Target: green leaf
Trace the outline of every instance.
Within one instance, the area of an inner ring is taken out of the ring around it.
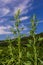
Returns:
[[[27,52],[27,57],[30,58],[32,57],[31,53],[28,51]]]
[[[39,57],[38,60],[39,60],[42,65],[43,63],[43,62]]]
[[[30,44],[26,44],[27,47],[31,47],[31,45]]]
[[[31,61],[26,61],[28,62],[24,62],[25,65],[31,65]]]
[[[14,17],[16,19],[18,19],[20,14],[20,8],[16,13]]]

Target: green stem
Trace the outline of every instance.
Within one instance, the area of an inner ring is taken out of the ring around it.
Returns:
[[[12,46],[12,44],[9,39],[9,44],[8,49],[9,47],[10,54],[12,57],[13,58]]]
[[[18,49],[19,53],[18,62],[20,65],[20,37],[18,37]]]
[[[37,50],[35,44],[36,44],[35,37],[34,35],[33,39],[34,37],[34,46],[33,44],[34,52],[34,65],[37,65]]]
[[[20,47],[20,31],[17,30],[19,30],[17,26],[16,27],[18,35],[18,54],[19,52],[18,60],[18,64],[20,65],[20,60],[21,62],[20,57],[21,52]]]

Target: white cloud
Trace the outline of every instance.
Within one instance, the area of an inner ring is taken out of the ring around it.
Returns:
[[[19,8],[21,10],[21,14],[23,14],[24,12],[24,14],[28,12],[27,8],[31,8],[32,6],[33,1],[31,0],[22,0],[24,1],[20,0],[2,0],[0,1],[2,4],[0,5],[4,4],[4,8],[3,5],[1,9],[0,7],[0,17],[4,16],[10,12],[11,12],[10,15],[12,13],[13,16],[17,11]],[[12,8],[14,8],[14,12],[12,12],[9,10],[11,5]],[[7,4],[8,6],[8,3],[10,3],[9,6],[10,5],[8,8]],[[6,3],[7,5],[5,5]],[[30,4],[30,2],[31,2],[31,3]],[[14,6],[14,4],[15,4],[15,5]],[[27,4],[28,4],[28,5],[27,6]],[[5,7],[6,7],[6,8],[5,9]]]
[[[2,0],[0,1],[2,3],[1,5],[3,4],[2,8],[0,8],[0,17],[6,16],[9,13],[13,15],[17,12],[18,9],[20,9],[21,10],[21,14],[26,14],[28,12],[28,9],[32,7],[32,2],[31,2],[32,0],[24,0],[22,1],[22,0]],[[11,34],[11,32],[8,31],[8,32],[4,30],[10,29],[12,27],[8,25],[8,26],[0,26],[0,34]],[[28,17],[28,16],[21,17],[20,20],[24,21],[23,20],[25,20],[28,19],[30,16]],[[0,22],[3,22],[6,21],[6,19],[1,19]],[[10,10],[10,8],[14,9],[14,12],[12,12],[13,10]],[[25,29],[24,30],[27,30],[27,28],[24,26]],[[8,6],[8,3],[10,6]],[[27,4],[29,4],[27,5]],[[10,6],[12,6],[10,7]],[[30,2],[31,2],[31,3]],[[9,3],[10,3],[10,4]],[[6,4],[7,4],[7,5]],[[11,12],[11,13],[10,12]],[[16,28],[15,29],[16,29]]]
[[[2,17],[8,14],[10,11],[8,8],[0,8],[0,17]]]
[[[21,15],[26,14],[28,11],[28,9],[24,10],[22,13],[21,11]]]
[[[24,1],[20,0],[1,0],[2,2],[2,4],[4,4],[4,7],[0,8],[0,17],[4,16],[9,13],[10,11],[11,12],[11,13],[10,14],[14,15],[17,11],[19,8],[21,10],[21,14],[25,14],[29,11],[28,10],[27,8],[31,8],[32,7],[32,2],[31,0],[22,0]],[[9,7],[5,5],[5,4],[9,3],[11,3],[9,5],[11,4],[12,8],[14,8],[14,12],[12,12],[11,11],[10,9],[10,5]],[[27,5],[28,3],[29,3],[29,5]],[[31,3],[30,3],[28,2],[31,2]],[[21,3],[21,1],[22,1],[22,2]],[[15,5],[14,6],[14,4],[15,4]]]
[[[0,26],[0,30],[9,29],[12,27],[9,25],[7,26]]]
[[[8,20],[5,18],[0,18],[0,23],[6,22]]]
[[[41,21],[38,21],[38,23],[43,23],[43,20],[39,20]]]
[[[21,21],[29,19],[30,15],[29,17],[27,16],[22,17],[20,19]]]
[[[7,26],[0,26],[0,35],[3,34],[13,34],[9,31],[4,31],[10,29],[12,27],[9,25]]]
[[[0,35],[5,34],[13,34],[11,32],[7,32],[3,30],[0,30]]]
[[[9,13],[9,9],[5,8],[2,9],[4,13],[5,14]]]
[[[1,0],[2,2],[6,4],[7,3],[9,3],[13,0]]]
[[[19,8],[21,11],[21,15],[24,11],[25,13],[25,10],[28,8],[26,7],[30,8],[32,5],[33,4],[28,2],[30,2],[32,0],[23,0],[23,2],[21,3],[19,3],[19,5],[15,7],[14,8],[14,15],[16,13]],[[28,7],[27,5],[29,3]],[[27,10],[26,12],[28,12]]]

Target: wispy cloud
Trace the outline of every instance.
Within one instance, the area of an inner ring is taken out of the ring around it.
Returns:
[[[0,18],[0,23],[6,22],[8,20],[5,18]]]
[[[11,26],[9,25],[7,26],[0,26],[0,35],[3,34],[13,34],[9,31],[4,31],[11,28]]]
[[[13,0],[1,0],[2,2],[6,4],[11,2]]]
[[[0,8],[0,17],[2,17],[8,14],[10,11],[8,8]]]
[[[15,14],[17,10],[20,9],[21,10],[21,14],[25,12],[26,13],[29,11],[25,9],[32,7],[32,3],[31,1],[32,0],[25,0],[21,3],[19,3],[19,5],[15,7],[14,8],[14,12]],[[29,3],[29,5],[27,5],[28,3]],[[31,2],[31,3],[30,3],[28,2]]]
[[[29,16],[25,16],[20,18],[21,21],[26,20],[30,18],[30,16],[28,17]]]
[[[7,26],[0,26],[0,29],[10,29],[12,27],[9,25]]]
[[[7,32],[3,30],[0,30],[0,35],[7,34],[13,34],[11,32]]]
[[[14,15],[17,11],[19,8],[21,10],[21,14],[19,15],[22,15],[23,13],[23,15],[27,13],[30,7],[31,9],[33,1],[31,0],[22,0],[24,1],[20,0],[0,0],[0,23],[4,23],[6,22],[4,21],[8,22],[10,25],[9,20],[4,17],[6,16],[10,16],[14,16]],[[3,34],[11,34],[11,32],[5,30],[8,30],[12,27],[7,24],[7,26],[3,26],[3,24],[0,26],[0,35]],[[27,16],[22,16],[20,19],[21,21],[29,19],[30,16],[25,15]],[[24,25],[25,29],[23,30],[27,30],[27,29]],[[9,14],[10,14],[11,15],[9,15]],[[10,17],[8,17],[8,18],[9,18]],[[7,20],[8,20],[8,21],[7,21]]]
[[[25,14],[29,11],[27,10],[32,7],[33,1],[31,0],[22,0],[24,1],[20,0],[0,0],[0,6],[1,4],[0,11],[0,17],[2,17],[8,14],[9,16],[8,12],[9,13],[12,15],[14,15],[19,8],[21,10],[21,14]],[[27,4],[28,4],[28,5],[27,6]],[[2,5],[3,5],[3,6],[2,7]],[[8,5],[9,5],[9,6],[8,7]],[[10,9],[11,8],[13,9]]]
[[[43,23],[43,20],[39,20],[38,23]]]

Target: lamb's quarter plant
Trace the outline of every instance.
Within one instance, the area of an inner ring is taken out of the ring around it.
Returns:
[[[17,13],[16,11],[15,17],[14,15],[16,22],[15,23],[16,31],[14,31],[18,36],[18,64],[20,65],[21,59],[20,61],[21,55],[20,44],[20,32],[19,27],[20,21],[19,17],[20,13],[20,11],[19,9]]]
[[[15,21],[13,29],[12,27],[11,30],[15,36],[16,34],[17,36],[17,43],[18,49],[17,47],[18,51],[18,62],[15,63],[18,65],[22,64],[21,63],[22,52],[21,51],[21,36],[20,32],[24,29],[23,27],[19,28],[19,26],[21,22],[19,18],[20,12],[20,10],[18,10],[15,15],[14,17]],[[14,29],[15,26],[16,29]]]
[[[18,57],[15,61],[15,59],[13,52],[13,48],[12,41],[14,40],[12,40],[8,37],[6,41],[8,42],[8,50],[11,57],[11,59],[7,60],[6,64],[7,62],[7,65],[8,65],[12,64],[13,65],[12,63],[14,62],[14,64],[18,65],[22,64],[21,63],[21,53],[22,55],[21,51],[21,47],[20,49],[21,45],[20,43],[21,41],[21,37],[20,32],[24,29],[22,28],[19,29],[20,21],[19,17],[20,13],[20,10],[18,10],[15,15],[14,17],[15,21],[14,25],[13,26],[10,30],[14,35],[17,35],[17,41],[16,39],[17,43],[18,48],[17,46],[18,52]],[[17,59],[19,61],[16,62]],[[16,48],[14,51],[15,53]],[[17,30],[14,29],[15,27],[16,29]],[[16,53],[16,55],[17,55],[17,54]]]
[[[31,26],[30,35],[32,35],[33,39],[33,48],[34,60],[34,65],[37,65],[37,58],[38,58],[36,45],[36,41],[35,32],[37,25],[37,23],[36,16],[33,16],[32,20],[31,18]]]
[[[34,65],[38,65],[38,61],[41,62],[41,59],[40,58],[38,58],[39,56],[38,55],[39,55],[39,52],[37,48],[37,41],[39,41],[39,39],[41,39],[42,40],[43,38],[37,38],[35,33],[37,33],[35,32],[37,29],[38,22],[35,15],[34,14],[33,17],[31,18],[30,25],[29,25],[29,28],[30,28],[30,35],[33,39],[30,39],[28,40],[29,44],[27,44],[27,47],[30,47],[33,48],[32,51],[33,52],[33,59],[32,59],[32,54],[30,54],[29,52],[27,52],[27,55],[30,56],[30,58],[32,61]],[[39,43],[38,44],[39,44]],[[30,55],[29,54],[30,54]],[[42,63],[41,64],[42,64]]]
[[[27,44],[27,47],[31,47],[32,49],[33,55],[34,57],[32,59],[32,53],[31,55],[28,51],[27,54],[30,58],[34,65],[37,65],[38,61],[38,57],[36,44],[37,40],[38,40],[36,36],[35,32],[37,28],[37,22],[35,14],[31,19],[29,27],[30,29],[30,35],[33,39],[34,40],[30,39],[28,40],[29,44]]]

